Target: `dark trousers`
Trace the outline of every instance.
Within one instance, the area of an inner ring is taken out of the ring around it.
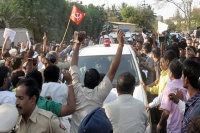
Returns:
[[[159,122],[162,114],[162,110],[159,110],[159,109],[155,107],[155,108],[150,109],[151,120],[152,124],[152,133],[156,133],[156,129],[157,125]],[[158,96],[157,95],[153,95],[148,93],[148,97],[147,95],[148,101],[153,101],[154,98]],[[166,124],[168,122],[165,122],[165,124],[164,124],[162,129],[161,132],[162,133],[166,133]]]

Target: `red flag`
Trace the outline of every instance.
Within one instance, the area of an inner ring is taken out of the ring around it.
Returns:
[[[76,23],[78,25],[79,25],[85,16],[86,14],[82,12],[74,5],[72,11],[70,18],[70,19]]]

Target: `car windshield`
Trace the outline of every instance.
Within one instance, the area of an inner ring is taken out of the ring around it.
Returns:
[[[81,81],[83,84],[84,77],[86,70],[90,69],[91,68],[95,68],[100,73],[104,73],[105,75],[108,71],[111,63],[114,57],[114,55],[104,55],[100,56],[83,56],[79,57],[79,69],[81,73],[80,72]],[[139,79],[138,74],[136,70],[136,66],[133,58],[131,54],[127,54],[129,55],[122,55],[122,57],[121,62],[116,74],[112,83],[113,85],[113,87],[115,87],[117,83],[117,79],[119,76],[121,74],[125,72],[129,72],[135,76],[136,81],[136,85],[140,84],[139,83]]]

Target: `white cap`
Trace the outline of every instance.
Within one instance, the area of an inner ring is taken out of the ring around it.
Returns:
[[[39,55],[35,50],[33,57],[33,58],[37,58]]]
[[[8,104],[4,104],[0,106],[0,133],[7,133],[11,132],[11,131],[17,123],[18,117],[19,116],[18,111],[16,107],[14,105],[10,104],[6,103]]]
[[[13,49],[9,50],[10,55],[14,57],[15,56],[17,55],[17,50],[16,49]]]
[[[126,41],[133,42],[133,40],[134,39],[130,38]]]

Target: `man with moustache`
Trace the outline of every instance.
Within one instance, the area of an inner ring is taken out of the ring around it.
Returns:
[[[40,109],[36,106],[39,96],[39,91],[37,83],[34,79],[30,78],[25,78],[18,83],[16,91],[16,106],[18,110],[20,117],[19,115],[17,126],[15,127],[18,127],[17,132],[18,133],[65,133],[63,132],[67,133],[67,131],[65,131],[59,127],[60,122],[59,121],[57,117],[52,113],[48,111],[42,110],[44,109]]]

